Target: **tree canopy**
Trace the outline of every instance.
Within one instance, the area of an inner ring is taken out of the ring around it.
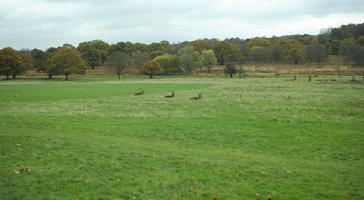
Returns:
[[[217,63],[217,59],[216,58],[213,50],[203,50],[201,56],[201,63],[202,65],[207,67],[208,73],[210,73],[212,67],[215,67]]]
[[[87,64],[86,63],[81,57],[80,53],[77,49],[73,48],[61,47],[57,49],[57,51],[50,57],[49,62],[49,66],[47,67],[47,71],[52,73],[53,75],[57,75],[61,74],[65,75],[66,80],[68,80],[69,75],[74,74],[81,74],[85,72],[87,68]]]
[[[0,73],[1,75],[5,75],[8,81],[10,75],[14,76],[12,77],[15,78],[17,74],[18,75],[24,72],[24,64],[22,59],[21,56],[18,55],[16,51],[11,48],[5,48],[1,50],[0,51]]]
[[[157,61],[153,60],[150,61],[146,63],[141,67],[140,71],[142,74],[149,75],[149,78],[152,79],[154,75],[159,74],[161,74],[163,72],[163,68],[162,67]]]
[[[120,76],[123,70],[129,66],[130,66],[132,62],[130,56],[124,53],[120,52],[114,52],[106,61],[106,65],[112,68],[113,70],[117,75],[119,80],[120,80]]]

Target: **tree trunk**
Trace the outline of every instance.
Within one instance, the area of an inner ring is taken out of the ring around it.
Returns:
[[[151,80],[153,78],[153,74],[150,74],[149,77]]]
[[[211,69],[210,68],[212,67],[208,67],[208,72],[209,74]]]
[[[66,80],[69,80],[68,76],[70,75],[66,74],[65,73],[66,77]]]
[[[118,80],[120,80],[120,74],[118,74]]]
[[[6,74],[6,80],[9,80],[9,74]]]
[[[12,77],[14,79],[16,79],[16,74],[13,74]]]
[[[51,79],[52,77],[52,75],[50,73],[48,76],[48,79]]]
[[[233,74],[230,74],[230,78],[233,78]]]

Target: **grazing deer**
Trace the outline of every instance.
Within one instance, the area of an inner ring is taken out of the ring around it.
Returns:
[[[171,95],[168,95],[164,97],[166,98],[174,98],[174,90],[173,92],[172,90]]]
[[[142,91],[140,92],[134,93],[134,96],[139,96],[144,94],[144,90],[139,89]]]
[[[200,100],[202,98],[202,94],[200,92],[198,96],[199,97],[193,97],[189,99],[191,100]]]

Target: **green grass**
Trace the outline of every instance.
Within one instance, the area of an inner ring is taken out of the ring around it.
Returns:
[[[0,81],[0,199],[214,199],[267,199],[269,195],[274,199],[364,199],[364,85],[362,81],[350,82],[351,77],[318,76],[308,83],[305,76],[298,76],[298,81],[291,81],[292,77],[275,78],[251,76],[245,79],[230,79],[225,76],[161,77],[151,80],[141,77],[122,77],[121,81],[106,77],[72,77],[70,81],[63,81],[62,77],[54,80],[27,78],[14,81]],[[204,95],[201,101],[189,101],[190,97],[197,96],[200,91]],[[165,99],[171,90],[177,91],[175,99]],[[141,87],[146,91],[143,96],[132,96]],[[13,171],[22,168],[29,168],[30,172],[17,174]]]

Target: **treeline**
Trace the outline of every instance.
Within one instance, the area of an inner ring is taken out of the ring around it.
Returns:
[[[208,74],[215,65],[225,65],[225,73],[231,74],[239,71],[236,67],[237,65],[242,73],[242,64],[246,62],[285,63],[297,64],[307,62],[315,62],[320,63],[328,59],[328,55],[339,55],[343,57],[345,64],[360,66],[364,65],[364,24],[350,24],[324,30],[318,35],[295,35],[267,38],[263,37],[250,39],[231,38],[220,41],[216,39],[201,39],[190,42],[186,41],[171,45],[168,41],[148,44],[125,42],[121,42],[111,45],[101,40],[95,40],[80,43],[77,47],[67,44],[56,48],[52,47],[44,51],[37,49],[30,50],[24,49],[16,51],[11,48],[0,49],[0,75],[10,76],[14,78],[26,70],[33,69],[39,72],[44,72],[51,78],[55,75],[65,75],[66,79],[72,73],[84,73],[88,66],[91,70],[98,66],[104,65],[112,68],[119,77],[126,67],[138,72],[149,75],[151,79],[156,74],[162,74],[166,75],[180,73],[190,73],[197,68],[200,72],[204,67]]]

